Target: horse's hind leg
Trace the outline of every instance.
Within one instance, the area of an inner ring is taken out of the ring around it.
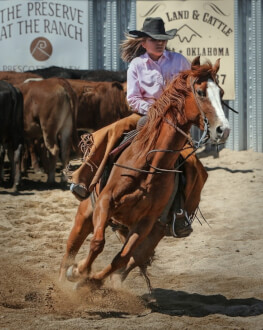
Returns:
[[[152,289],[147,273],[147,267],[154,255],[154,251],[156,247],[160,241],[165,235],[167,229],[165,225],[159,222],[155,222],[154,226],[149,234],[143,241],[135,250],[125,268],[121,269],[119,273],[120,279],[122,283],[128,275],[134,268],[139,267],[142,275],[143,275],[146,281],[147,287],[151,293]]]
[[[64,279],[67,268],[73,264],[76,256],[85,239],[93,230],[92,216],[93,210],[92,204],[90,198],[80,203],[77,213],[75,217],[75,221],[68,238],[67,242],[66,251],[63,257],[60,268],[60,280]]]
[[[130,233],[122,249],[114,258],[111,263],[104,269],[100,272],[95,273],[94,275],[90,277],[90,280],[96,281],[100,283],[104,280],[110,275],[117,270],[126,266],[132,256],[134,251],[138,246],[145,238],[151,230],[153,225],[153,221],[150,217],[146,219],[142,219],[135,227]]]

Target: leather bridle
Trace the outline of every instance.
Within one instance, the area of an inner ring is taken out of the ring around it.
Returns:
[[[196,103],[201,114],[202,114],[204,125],[204,130],[202,135],[199,141],[194,140],[179,127],[171,121],[164,117],[163,120],[171,126],[185,137],[186,137],[192,147],[188,147],[176,150],[162,149],[154,149],[149,151],[146,155],[146,164],[155,171],[150,171],[137,168],[130,167],[128,166],[115,163],[113,165],[130,170],[133,170],[141,173],[154,174],[181,172],[183,172],[177,169],[180,168],[190,156],[196,152],[201,146],[205,145],[209,138],[209,125],[208,121],[203,112],[194,88],[194,84],[195,84],[197,79],[193,80],[191,76],[191,86],[192,92],[195,98]],[[148,157],[151,153],[159,152],[174,153],[179,152],[189,148],[193,148],[193,150],[176,168],[171,170],[167,169],[159,168],[154,166],[149,162]]]

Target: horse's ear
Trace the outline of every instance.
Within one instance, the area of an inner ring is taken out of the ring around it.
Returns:
[[[217,60],[214,65],[213,70],[217,73],[220,67],[220,58],[218,59]]]
[[[191,64],[191,68],[193,68],[195,66],[200,66],[200,56],[198,56],[194,58]]]

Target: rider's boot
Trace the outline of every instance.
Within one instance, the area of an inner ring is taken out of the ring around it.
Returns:
[[[185,149],[181,152],[181,156],[185,162],[182,167],[183,172],[180,176],[177,192],[169,212],[170,226],[170,232],[173,236],[178,237],[185,237],[190,235],[193,230],[191,224],[194,219],[195,213],[197,209],[200,202],[201,194],[202,189],[205,183],[208,176],[206,171],[202,164],[199,160],[196,155],[191,154],[192,149]]]

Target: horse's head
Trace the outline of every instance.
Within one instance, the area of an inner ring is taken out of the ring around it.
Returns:
[[[186,116],[201,129],[204,129],[205,117],[208,122],[208,130],[209,136],[212,142],[221,143],[225,142],[229,135],[230,131],[228,119],[226,117],[223,110],[221,101],[224,91],[217,85],[216,76],[220,66],[220,62],[219,58],[213,66],[208,62],[200,66],[200,58],[198,57],[193,60],[190,73],[188,77],[188,83],[192,92],[185,100],[186,104],[185,111],[186,109]]]

